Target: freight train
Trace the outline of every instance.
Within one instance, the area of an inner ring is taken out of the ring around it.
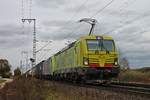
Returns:
[[[88,36],[84,36],[82,37],[78,40],[70,44],[54,55],[36,65],[32,70],[34,76],[41,79],[57,79],[55,80],[61,79],[65,79],[74,81],[91,80],[109,80],[114,77],[117,77],[119,73],[119,72],[118,51],[117,51],[114,40],[113,39],[111,36],[95,35],[92,35]]]

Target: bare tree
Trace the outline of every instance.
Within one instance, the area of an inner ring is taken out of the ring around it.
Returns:
[[[130,69],[129,64],[129,62],[127,58],[125,57],[124,57],[120,59],[120,65],[121,69]]]

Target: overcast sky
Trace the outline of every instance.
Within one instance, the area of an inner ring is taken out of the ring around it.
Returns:
[[[98,11],[110,2],[112,0],[32,0],[32,10],[31,17],[37,19],[37,40],[48,40],[54,41],[48,45],[45,49],[52,49],[48,51],[42,51],[37,54],[37,62],[38,62],[52,55],[64,47],[68,40],[73,41],[81,36],[88,34],[90,26],[89,24],[76,22],[82,18],[87,18],[92,16],[94,18],[98,20],[98,23],[95,30],[94,34],[105,34],[113,36],[116,42],[117,46],[121,53],[121,56],[127,57],[129,61],[132,68],[139,67],[146,67],[150,66],[150,22],[150,0],[114,0],[113,3],[106,8],[101,12],[97,14],[95,13]],[[32,34],[33,24],[24,24],[24,29],[21,21],[22,15],[25,18],[29,18],[30,14],[29,7],[30,9],[30,0],[24,0],[24,12],[22,9],[22,0],[0,0],[0,13],[1,11],[0,20],[0,58],[4,58],[8,59],[13,67],[13,69],[20,65],[21,51],[29,51],[29,57],[31,57],[32,45]],[[40,42],[36,44],[38,49],[47,43]]]

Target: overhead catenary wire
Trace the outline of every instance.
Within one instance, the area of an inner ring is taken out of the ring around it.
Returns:
[[[103,9],[105,9],[112,4],[115,0],[112,0],[103,7],[96,12],[92,15],[89,17],[92,18],[99,14],[103,11],[105,10]],[[134,1],[135,1],[136,0],[134,0]],[[127,5],[128,5],[128,4],[127,3]],[[122,6],[121,5],[121,7],[122,7]]]
[[[106,8],[114,2],[116,0],[112,0],[103,7],[96,12],[91,16],[89,17],[92,18],[97,15],[99,14]]]
[[[112,0],[102,8],[100,9],[92,15],[91,14],[91,18],[94,17],[99,14],[106,8],[116,0]],[[129,1],[126,1],[121,5],[125,4],[125,7],[129,5],[130,3],[127,2]],[[122,9],[123,6],[122,5],[120,9]],[[136,0],[133,0],[134,3]]]
[[[39,61],[43,60],[43,58],[48,54],[46,53],[52,49],[49,49],[48,51],[41,56],[39,57]]]
[[[69,24],[72,20],[75,16],[76,17],[79,13],[79,12],[82,8],[83,7],[87,4],[89,0],[85,0],[76,11],[68,20],[66,23],[67,24]],[[59,28],[60,32],[62,31],[64,27],[63,26],[60,30]],[[68,34],[70,37],[70,33],[69,35],[70,31]],[[81,26],[76,27],[79,28]],[[75,30],[73,29],[74,30],[70,32],[72,32]],[[68,37],[67,35],[66,37]]]
[[[150,16],[150,12],[149,10],[147,14],[145,11],[142,15],[138,16],[137,17],[132,19],[133,20],[126,21],[125,24],[122,25],[109,31],[103,34],[109,34],[117,30],[117,29],[121,29],[122,28],[135,22],[135,21],[139,21],[139,19],[143,19],[143,17],[147,17]]]
[[[103,11],[105,8],[107,8],[109,5],[112,4],[115,0],[112,0],[102,8],[95,13],[90,18],[91,18],[97,15],[98,14]],[[84,3],[79,8],[75,14],[69,19],[69,21],[66,22],[69,23],[74,18],[74,16],[76,16],[79,12],[81,8],[88,2],[88,0],[85,0]],[[76,28],[75,29],[68,33],[68,35],[66,36],[66,39],[68,36],[71,36],[72,34],[74,34],[74,31],[77,29],[79,30],[81,27],[80,25],[82,25],[81,24]],[[60,30],[63,29],[62,27]],[[71,33],[69,34],[69,33]]]
[[[91,18],[97,15],[101,12],[111,4],[116,0],[113,0],[111,1],[102,8],[95,13],[89,18]],[[74,34],[74,32],[76,29],[79,30],[81,29],[81,23],[79,26],[70,32],[69,33],[71,34],[67,35],[70,36],[73,34]],[[67,37],[67,36],[66,36],[66,37]]]
[[[91,16],[89,17],[92,18],[99,14],[106,8],[114,2],[116,0],[111,0],[110,2],[100,9]],[[135,2],[137,0],[132,1]],[[129,4],[128,2],[127,5]]]
[[[92,18],[97,15],[110,5],[116,0],[112,0],[103,7],[96,12],[91,16],[89,17]],[[68,36],[71,36],[73,33],[73,31],[71,31],[72,33]],[[80,29],[80,26],[79,27]]]
[[[89,17],[92,18],[101,13],[105,9],[109,6],[116,0],[112,0],[108,3],[106,5],[93,14],[92,16]],[[68,34],[68,36],[71,36],[75,30],[77,29],[79,30],[80,29],[80,26],[70,32],[69,32],[70,34]],[[79,28],[79,29],[78,29]],[[66,37],[67,37],[67,36]]]
[[[124,24],[120,26],[110,30],[111,31],[107,31],[106,33],[103,34],[109,34],[117,30],[118,29],[119,29],[125,26],[130,24],[140,18],[138,17],[135,18],[131,20],[129,20],[124,22],[126,24]],[[136,1],[138,0],[134,0],[132,1],[129,3],[129,1],[125,1],[124,5],[125,3],[125,6],[124,7],[128,8],[126,7],[132,4]],[[120,10],[120,13],[122,13],[122,10]],[[122,22],[124,21],[120,21],[120,23],[124,23]],[[120,6],[122,7],[124,6]],[[122,9],[124,8],[122,8],[120,8]],[[127,15],[126,13],[125,15]],[[132,3],[131,4],[131,2],[132,2]],[[126,17],[126,19],[127,19],[127,18]]]
[[[46,44],[38,50],[37,49],[36,53],[39,52],[49,45],[51,42],[49,42]]]
[[[68,22],[70,22],[73,18],[79,14],[79,12],[82,8],[83,7],[88,3],[88,0],[85,0],[80,6],[77,10],[72,16],[69,20]]]

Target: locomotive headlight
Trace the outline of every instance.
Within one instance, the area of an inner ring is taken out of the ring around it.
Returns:
[[[114,65],[117,66],[118,64],[118,58],[115,58],[114,61]]]
[[[88,61],[84,61],[84,65],[88,65]]]
[[[116,60],[114,64],[117,65],[118,65],[118,62]]]
[[[84,65],[88,65],[89,63],[88,58],[83,58],[83,61]]]

